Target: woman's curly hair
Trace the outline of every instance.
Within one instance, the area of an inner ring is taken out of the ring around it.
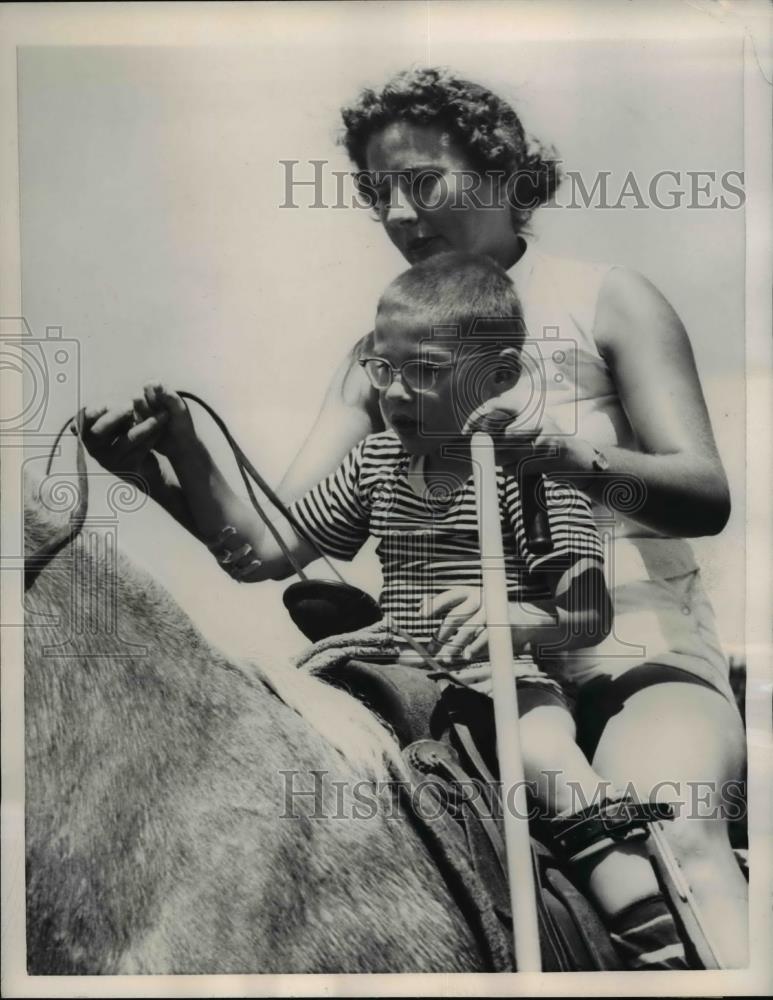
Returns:
[[[445,130],[474,167],[482,173],[499,170],[506,177],[516,230],[524,227],[535,208],[549,200],[559,185],[561,176],[555,151],[527,138],[518,115],[510,105],[485,87],[460,78],[445,68],[418,68],[398,73],[379,90],[364,89],[354,103],[343,108],[341,112],[345,129],[341,141],[359,171],[366,171],[366,147],[373,134],[396,121],[439,126]]]

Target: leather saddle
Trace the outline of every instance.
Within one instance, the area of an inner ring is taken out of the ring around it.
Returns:
[[[439,825],[441,837],[462,851],[486,891],[502,928],[510,935],[512,925],[505,856],[501,801],[499,795],[492,701],[487,696],[450,680],[439,683],[414,667],[349,659],[314,671],[317,677],[352,694],[378,715],[394,733],[409,769],[418,779],[429,777],[437,783],[448,819]],[[544,837],[532,826],[532,851],[544,971],[618,970],[625,968],[591,902],[576,888]]]

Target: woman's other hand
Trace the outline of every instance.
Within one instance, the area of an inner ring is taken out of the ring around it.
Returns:
[[[478,432],[488,433],[493,439],[497,463],[504,467],[514,466],[527,457],[530,470],[547,474],[586,471],[591,467],[594,451],[591,445],[565,432],[550,415],[543,413],[529,420],[524,419],[525,403],[522,389],[517,385],[505,393],[491,398],[482,404],[467,418],[463,430],[468,435]]]

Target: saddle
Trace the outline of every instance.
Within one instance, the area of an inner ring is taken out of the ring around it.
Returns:
[[[334,662],[314,671],[315,676],[352,694],[378,715],[394,733],[416,787],[431,781],[439,808],[432,811],[432,819],[414,816],[444,856],[446,867],[450,864],[457,882],[460,868],[468,866],[484,888],[485,900],[467,891],[465,910],[472,926],[477,927],[494,971],[512,970],[512,924],[506,867],[501,803],[498,790],[492,704],[489,698],[463,685],[436,682],[414,667],[350,659]],[[574,884],[548,845],[532,835],[532,855],[544,971],[620,970],[625,968],[596,910]],[[486,918],[486,911],[495,913],[495,921]]]

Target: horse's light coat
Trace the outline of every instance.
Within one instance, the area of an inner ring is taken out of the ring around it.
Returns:
[[[394,749],[387,735],[349,698],[287,668],[260,675],[248,664],[232,664],[210,647],[164,591],[120,557],[116,572],[104,571],[86,537],[56,557],[27,594],[25,686],[28,968],[36,974],[471,971],[484,967],[480,949],[415,829],[403,814],[393,818],[381,807],[371,821],[353,820],[357,783],[391,771]],[[104,627],[104,587],[116,588],[123,642],[144,643],[150,655],[118,659],[115,636],[106,629],[75,629],[80,601],[93,601]],[[31,499],[24,528],[30,551],[52,534],[53,520]],[[314,790],[313,770],[324,772],[317,796],[294,796],[289,814],[283,771],[296,771],[299,788]],[[295,712],[272,695],[261,678],[266,678]],[[311,710],[314,728],[301,717]],[[44,648],[66,643],[52,653]]]

